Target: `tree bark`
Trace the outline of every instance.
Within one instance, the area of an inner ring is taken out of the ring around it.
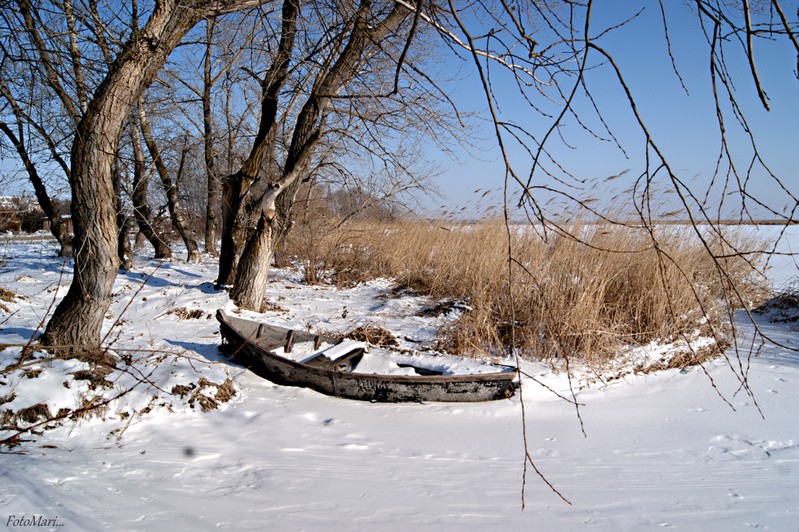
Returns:
[[[222,289],[233,285],[235,281],[235,274],[238,262],[239,251],[244,243],[236,239],[236,220],[239,214],[241,199],[241,179],[230,175],[225,179],[223,188],[222,217],[223,222],[217,279],[215,285],[217,289]]]
[[[264,293],[268,278],[268,268],[264,268],[263,264],[268,264],[274,250],[273,227],[274,218],[262,213],[259,218],[254,235],[248,239],[244,250],[239,261],[236,278],[236,282],[230,293],[231,299],[241,308],[253,310],[259,312],[263,311]]]
[[[60,351],[85,351],[99,347],[103,319],[110,305],[113,285],[118,269],[116,212],[114,207],[113,166],[122,129],[135,101],[165,62],[169,54],[192,27],[205,15],[212,15],[210,8],[197,10],[196,3],[164,0],[157,2],[148,21],[142,30],[135,32],[95,93],[78,125],[71,153],[72,210],[76,244],[74,275],[67,294],[57,307],[45,330],[43,343]],[[214,9],[231,8],[232,1],[214,3]],[[235,5],[240,8],[253,2],[242,2]]]

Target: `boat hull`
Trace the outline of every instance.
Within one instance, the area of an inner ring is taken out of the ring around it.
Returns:
[[[220,310],[217,314],[223,339],[233,354],[232,360],[250,369],[255,373],[277,384],[305,387],[330,396],[375,402],[477,402],[501,399],[511,397],[515,390],[516,371],[512,370],[483,374],[443,376],[365,374],[313,366],[284,358],[271,351],[268,347],[284,340],[288,330],[230,316]],[[294,331],[294,342],[311,341],[315,339],[314,335],[303,331]]]

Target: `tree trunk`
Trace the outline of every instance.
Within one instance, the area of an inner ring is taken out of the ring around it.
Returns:
[[[131,249],[127,219],[123,210],[121,177],[118,166],[119,165],[115,165],[114,172],[114,187],[115,199],[116,219],[118,231],[118,242],[117,251],[121,269],[128,270],[133,268],[133,254]]]
[[[217,288],[232,287],[236,282],[239,261],[248,240],[254,233],[251,225],[260,211],[257,202],[249,193],[255,182],[254,178],[245,176],[243,168],[233,175],[228,177],[224,180],[223,219],[219,260],[219,273],[217,281]]]
[[[61,214],[52,202],[36,167],[28,155],[21,129],[19,138],[14,134],[7,124],[0,122],[0,128],[6,135],[14,146],[23,163],[35,192],[39,204],[50,223],[50,231],[60,244],[59,257],[71,257],[73,253],[72,237],[68,230],[67,224],[63,222]]]
[[[78,351],[99,346],[102,321],[111,301],[111,293],[118,266],[116,213],[114,207],[112,167],[119,131],[113,124],[117,119],[120,125],[124,120],[124,114],[115,120],[114,113],[104,113],[106,108],[113,112],[115,105],[92,106],[79,126],[72,152],[72,205],[76,250],[73,279],[67,294],[57,307],[46,329],[43,342],[61,351]]]
[[[135,32],[124,51],[110,67],[108,74],[96,91],[86,113],[78,125],[71,153],[72,212],[75,232],[76,249],[73,279],[67,294],[57,307],[45,330],[42,342],[61,351],[85,351],[99,347],[102,322],[111,302],[112,289],[118,268],[116,211],[114,205],[113,165],[116,157],[118,140],[136,99],[163,65],[168,55],[188,31],[207,13],[166,0],[157,2],[149,20],[142,30]]]
[[[199,249],[196,241],[192,238],[179,197],[179,191],[177,183],[178,179],[173,182],[166,167],[154,138],[145,113],[142,100],[138,106],[139,124],[147,147],[160,179],[167,198],[168,208],[172,222],[180,235],[187,249],[187,261],[191,263],[197,263],[200,259]],[[178,178],[181,174],[186,151],[184,148]]]
[[[272,65],[261,80],[262,97],[259,124],[250,154],[237,172],[227,177],[224,182],[223,225],[217,286],[221,287],[240,284],[238,280],[239,258],[247,244],[247,227],[252,217],[253,212],[247,212],[247,203],[252,204],[252,198],[246,198],[262,167],[265,155],[274,158],[277,135],[275,129],[280,91],[286,80],[294,44],[299,6],[299,0],[284,0],[282,10],[281,38]],[[257,240],[264,238],[256,231],[251,237]],[[269,221],[271,235],[271,217]]]
[[[279,196],[276,201],[276,215],[274,224],[274,233],[273,237],[276,247],[279,249],[293,227],[295,222],[294,217],[295,213],[294,208],[296,201],[296,197],[302,181],[298,180],[288,186],[284,193]]]
[[[156,259],[171,259],[171,250],[164,237],[157,232],[151,222],[151,212],[148,197],[148,178],[146,174],[144,154],[138,129],[138,117],[135,113],[131,115],[130,133],[134,157],[133,164],[134,177],[132,188],[132,196],[134,216],[140,232],[153,246]]]
[[[253,310],[259,312],[263,311],[263,304],[269,269],[263,265],[268,265],[273,252],[273,219],[263,212],[259,218],[254,234],[248,240],[245,248],[241,255],[238,265],[235,284],[230,293],[230,297],[240,308]]]
[[[139,250],[143,249],[145,247],[147,240],[145,236],[140,232],[142,231],[137,231],[134,240],[134,249]]]
[[[202,99],[204,138],[204,157],[207,179],[207,197],[205,235],[205,252],[212,256],[218,256],[216,245],[219,218],[219,207],[220,185],[216,172],[214,160],[214,149],[213,126],[211,108],[211,92],[213,84],[212,69],[212,43],[215,25],[213,19],[208,19],[206,23],[206,52],[204,60],[204,77]]]
[[[271,258],[274,252],[277,207],[277,203],[288,194],[290,198],[289,202],[293,202],[300,176],[306,171],[315,147],[320,137],[320,132],[317,130],[311,133],[304,148],[298,152],[289,170],[282,177],[268,186],[260,201],[260,216],[255,230],[249,235],[239,260],[231,295],[234,302],[242,308],[261,312]]]
[[[120,263],[120,268],[124,270],[131,270],[133,267],[133,256],[130,241],[130,236],[127,224],[127,218],[120,212],[118,215],[118,256]]]
[[[218,275],[216,285],[218,289],[232,286],[236,281],[236,273],[240,256],[246,241],[246,234],[244,234],[245,217],[243,205],[243,199],[244,179],[241,171],[224,179],[223,198],[223,223],[222,228]]]

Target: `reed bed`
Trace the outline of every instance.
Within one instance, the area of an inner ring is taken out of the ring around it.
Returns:
[[[655,246],[651,234],[641,229],[575,223],[567,228],[572,236],[550,233],[545,237],[529,226],[515,226],[509,231],[499,219],[462,225],[439,222],[401,221],[390,222],[356,221],[339,227],[332,218],[320,216],[297,226],[284,251],[302,262],[309,283],[328,278],[344,285],[379,277],[395,278],[399,288],[409,289],[444,302],[460,302],[469,308],[440,331],[441,348],[465,355],[496,353],[514,345],[525,358],[548,360],[576,357],[591,363],[607,361],[623,347],[670,341],[700,332],[715,337],[721,347],[731,325],[731,307],[760,303],[766,294],[763,278],[757,274],[757,256],[736,253],[753,245],[731,228],[725,241],[707,236],[703,244],[691,228],[672,226],[660,228]],[[713,259],[707,249],[725,257]]]

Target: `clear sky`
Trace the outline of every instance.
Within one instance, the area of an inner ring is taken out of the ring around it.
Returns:
[[[679,175],[703,193],[711,176],[719,153],[719,129],[712,97],[708,47],[697,18],[678,0],[665,1],[675,64],[689,92],[684,91],[669,59],[658,2],[650,0],[642,2],[596,2],[592,19],[592,36],[632,16],[643,6],[643,12],[632,21],[596,41],[614,57],[625,77],[643,119]],[[799,194],[799,136],[796,129],[799,116],[799,86],[796,75],[797,57],[792,45],[784,38],[778,43],[756,40],[755,57],[772,110],[767,113],[760,103],[746,62],[733,43],[727,43],[730,72],[735,81],[736,96],[741,102],[765,159],[794,195]],[[556,137],[550,146],[551,150],[575,176],[589,180],[583,193],[606,199],[629,186],[643,168],[644,142],[624,94],[609,67],[599,66],[587,75],[587,83],[605,119],[626,150],[629,159],[610,143],[594,141],[573,119],[561,130],[569,147]],[[502,188],[504,172],[496,143],[487,127],[477,134],[482,151],[464,153],[460,161],[439,160],[446,172],[438,181],[441,190],[448,195],[447,206],[458,210],[480,199],[479,205],[465,210],[477,214],[491,199],[482,195],[487,188],[496,191]],[[553,121],[532,112],[517,98],[510,96],[502,109],[504,115],[541,134]],[[780,211],[785,204],[786,195],[759,171],[750,190]],[[485,110],[485,100],[477,80],[466,78],[453,94],[464,107]],[[745,169],[751,156],[740,128],[730,113],[727,119],[731,147],[741,156],[736,162]],[[592,125],[598,124],[583,99],[576,107]],[[785,2],[785,11],[796,23],[796,3]],[[626,170],[630,172],[611,183],[604,179]],[[523,174],[529,169],[529,162],[516,157]],[[534,184],[547,184],[546,176],[541,175],[534,180]],[[501,202],[501,194],[491,194],[492,203]],[[547,106],[540,96],[536,103]],[[431,207],[443,203],[430,200]],[[597,53],[594,64],[601,59]]]
[[[710,86],[708,47],[696,16],[679,0],[665,0],[676,66],[689,90],[687,95],[670,64],[657,0],[634,1],[596,1],[594,7],[591,35],[596,35],[643,10],[635,19],[596,40],[617,60],[644,119],[680,177],[702,192],[713,173],[719,150],[719,133]],[[594,67],[585,78],[605,120],[626,150],[626,156],[610,142],[597,142],[572,119],[566,121],[560,135],[553,138],[547,149],[575,176],[587,181],[577,193],[607,202],[619,192],[626,189],[643,168],[644,143],[623,92],[607,66],[601,66],[599,54],[593,54]],[[759,103],[749,70],[739,49],[727,42],[729,67],[735,87],[766,161],[796,197],[799,192],[799,136],[796,129],[799,118],[799,89],[796,52],[784,37],[779,43],[756,39],[755,58],[773,109],[767,113]],[[473,145],[459,150],[455,160],[430,147],[427,157],[442,173],[433,182],[446,197],[424,198],[425,209],[432,214],[445,210],[470,218],[483,217],[488,209],[501,207],[504,170],[490,124],[486,123],[468,131]],[[451,96],[463,110],[486,114],[485,96],[470,64],[449,55],[444,69],[458,72],[459,81],[450,84]],[[500,110],[504,118],[511,118],[540,137],[553,121],[530,110],[507,78],[495,77],[495,88],[502,97]],[[749,189],[779,211],[786,205],[786,194],[762,174],[755,172],[755,186]],[[749,152],[739,126],[727,115],[731,145],[741,156],[736,162],[746,168]],[[600,124],[583,97],[574,105],[583,120],[600,130]],[[509,150],[523,179],[528,175],[529,161],[517,146]],[[0,177],[0,190],[16,194],[26,180]],[[14,152],[8,149],[0,163],[0,173],[5,174],[18,167]],[[797,25],[797,0],[784,0],[785,12]],[[534,102],[554,113],[557,105],[533,93]],[[543,186],[555,182],[541,173],[532,183]],[[622,177],[609,182],[605,178],[625,172]],[[548,44],[542,32],[541,46]],[[566,91],[572,82],[564,79]],[[549,199],[545,193],[539,192],[543,200]]]

